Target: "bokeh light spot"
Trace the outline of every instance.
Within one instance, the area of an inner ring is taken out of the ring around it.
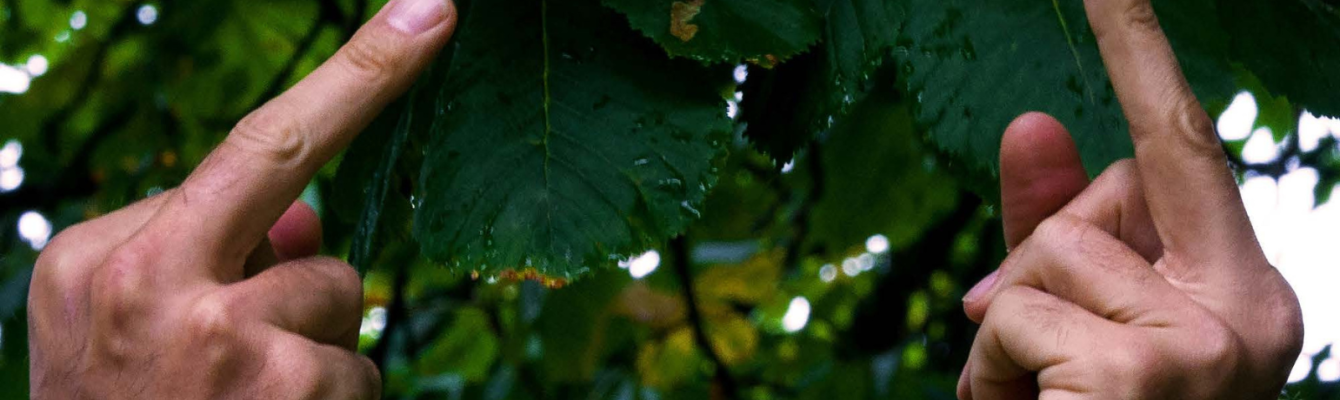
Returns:
[[[661,259],[659,254],[655,249],[623,261],[618,262],[618,266],[628,270],[630,275],[635,279],[640,279],[650,274],[656,270],[660,263]]]
[[[1217,127],[1221,138],[1230,141],[1246,139],[1252,132],[1253,125],[1258,115],[1258,108],[1254,98],[1250,93],[1245,91],[1238,94],[1230,105],[1221,115],[1217,123]]]
[[[40,250],[44,248],[50,238],[52,231],[52,226],[48,220],[39,213],[32,211],[27,211],[21,215],[18,224],[18,231],[21,237],[30,244],[34,250]]]
[[[782,319],[782,326],[785,331],[793,333],[799,331],[805,327],[808,321],[811,310],[811,306],[807,299],[800,296],[798,296],[792,299],[787,310]]]
[[[75,30],[80,30],[86,27],[88,21],[87,14],[81,10],[76,10],[71,16],[69,22],[71,28]]]
[[[27,71],[31,77],[36,77],[44,75],[49,70],[49,62],[47,58],[40,54],[29,56],[25,66]]]
[[[877,234],[868,238],[865,244],[868,252],[876,254],[882,254],[888,251],[890,243],[887,237],[881,234]]]
[[[156,22],[158,18],[158,10],[155,6],[148,4],[142,6],[136,11],[136,16],[139,22],[143,25],[150,25]]]

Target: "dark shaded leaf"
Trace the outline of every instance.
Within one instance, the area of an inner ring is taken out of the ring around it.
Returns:
[[[1059,119],[1075,137],[1088,173],[1096,175],[1112,162],[1133,154],[1125,121],[1080,2],[928,0],[913,0],[912,17],[904,30],[907,47],[897,49],[903,61],[903,78],[920,107],[916,115],[938,147],[971,169],[996,175],[1000,138],[1007,124],[1027,111],[1043,111]],[[1204,12],[1214,7],[1210,0],[1154,3],[1193,88],[1203,103],[1233,95],[1224,36],[1217,34],[1219,24]]]
[[[423,169],[414,231],[429,256],[458,267],[494,274],[507,270],[533,270],[553,277],[572,278],[680,233],[699,213],[698,208],[715,179],[715,165],[724,154],[724,141],[730,128],[721,94],[729,73],[706,69],[690,61],[672,61],[644,39],[626,29],[613,12],[580,1],[551,5],[547,1],[525,6],[494,2],[475,4],[461,22],[457,54],[441,97],[450,101],[437,117]]]
[[[825,18],[822,44],[811,52],[800,55],[773,69],[750,67],[749,78],[742,87],[744,100],[741,104],[741,120],[748,124],[745,134],[758,148],[775,159],[779,168],[791,159],[797,151],[819,132],[832,127],[833,122],[846,112],[849,106],[863,98],[874,70],[881,65],[895,43],[900,25],[907,18],[904,2],[889,0],[818,0],[817,5]]]
[[[1317,0],[1279,0],[1266,2],[1246,0],[1219,0],[1219,11],[1232,38],[1232,55],[1258,76],[1272,93],[1288,97],[1290,101],[1317,114],[1340,117],[1340,74],[1335,73],[1340,70],[1340,13],[1333,4],[1324,4]]]
[[[908,105],[897,101],[896,96],[890,93],[880,93],[871,96],[855,108],[850,116],[835,127],[817,156],[822,156],[824,189],[813,211],[811,240],[829,252],[829,257],[839,259],[848,255],[847,250],[864,243],[871,235],[882,234],[889,238],[892,249],[899,249],[911,243],[946,212],[954,209],[958,192],[954,183],[938,165],[932,153],[925,149],[914,128]]]
[[[711,63],[721,62],[736,63],[748,61],[766,65],[773,65],[806,50],[819,39],[822,20],[813,8],[812,0],[604,0],[604,4],[626,15],[632,26],[657,42],[671,55],[691,58]]]

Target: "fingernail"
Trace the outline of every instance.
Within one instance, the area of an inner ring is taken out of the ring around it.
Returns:
[[[973,287],[968,292],[963,299],[964,303],[974,302],[991,289],[997,281],[999,270],[993,272],[981,280]]]
[[[399,0],[393,7],[388,17],[388,23],[397,30],[412,35],[420,34],[437,25],[446,18],[449,6],[447,0]]]

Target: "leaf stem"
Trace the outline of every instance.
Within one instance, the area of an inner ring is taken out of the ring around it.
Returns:
[[[258,108],[271,99],[278,96],[286,87],[287,81],[292,77],[304,56],[309,52],[314,45],[323,27],[329,22],[333,22],[334,15],[338,15],[338,8],[331,10],[332,5],[327,2],[321,2],[321,7],[319,12],[320,18],[313,24],[296,45],[294,52],[290,58],[277,74],[273,76],[265,91],[253,101],[251,105],[247,108],[247,112]]]
[[[1084,86],[1085,91],[1088,96],[1091,103],[1096,102],[1093,91],[1090,86],[1088,75],[1085,73],[1081,58],[1073,37],[1068,27],[1068,23],[1060,7],[1059,0],[1052,0],[1053,6],[1059,21],[1061,27],[1065,35],[1068,46],[1073,56],[1080,75],[1080,79]]]
[[[541,0],[541,27],[543,60],[544,60],[542,75],[543,89],[543,97],[542,106],[544,117],[544,130],[542,140],[544,155],[543,171],[545,186],[545,198],[546,221],[549,243],[552,251],[554,242],[553,221],[553,210],[551,197],[550,174],[550,165],[551,153],[549,140],[552,127],[550,105],[552,101],[550,85],[551,57],[550,49],[548,4],[548,0]]]

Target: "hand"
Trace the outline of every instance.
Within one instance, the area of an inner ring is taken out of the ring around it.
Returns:
[[[455,25],[455,10],[446,0],[393,0],[331,59],[285,93],[246,117],[182,186],[60,233],[40,256],[33,277],[28,305],[33,399],[163,399],[370,399],[379,397],[380,375],[370,360],[355,353],[362,308],[362,284],[353,269],[338,260],[312,257],[319,246],[319,222],[307,206],[292,203],[319,168],[349,143],[389,101],[403,93],[447,41]]]
[[[1056,120],[1036,113],[1019,118],[1007,131],[1002,146],[1002,198],[1008,244],[1013,250],[999,269],[974,287],[964,301],[967,315],[982,324],[959,383],[960,399],[1276,399],[1301,348],[1303,327],[1297,298],[1283,277],[1269,264],[1257,243],[1211,121],[1191,93],[1148,0],[1086,0],[1086,8],[1113,83],[1128,120],[1137,158],[1116,163],[1067,205],[1066,201],[1088,183],[1068,135]]]

